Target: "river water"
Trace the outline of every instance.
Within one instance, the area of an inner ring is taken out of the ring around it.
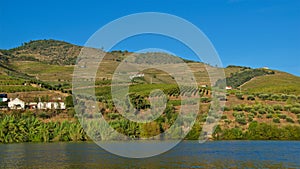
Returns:
[[[163,154],[154,157],[142,159],[132,159],[120,157],[109,153],[102,149],[92,142],[72,143],[31,143],[9,144],[0,144],[0,168],[88,168],[300,168],[300,142],[292,141],[228,141],[208,142],[201,144],[195,141],[184,141],[171,150]]]

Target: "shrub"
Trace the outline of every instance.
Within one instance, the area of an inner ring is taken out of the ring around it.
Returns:
[[[254,110],[258,111],[260,109],[264,107],[260,104],[257,104],[253,106]]]
[[[278,118],[274,118],[273,121],[275,123],[280,123],[280,119]]]
[[[283,109],[282,105],[276,104],[277,105],[273,105],[273,109],[276,111],[283,111]]]
[[[244,113],[236,113],[234,114],[235,120],[235,121],[243,125],[247,124]]]
[[[247,98],[247,100],[252,101],[256,100],[255,99],[254,95],[249,95]]]
[[[48,113],[43,112],[38,115],[40,118],[46,119],[51,117],[47,114]]]
[[[287,122],[294,123],[294,120],[292,118],[288,117],[286,119]]]
[[[297,96],[293,95],[289,95],[289,99],[293,100],[291,101],[296,101],[297,100]]]
[[[300,114],[300,108],[298,108],[294,107],[293,109],[292,107],[290,111],[295,114]]]
[[[297,118],[300,119],[300,114],[299,115],[298,113]]]
[[[285,111],[290,111],[293,106],[291,105],[285,105],[284,108]]]
[[[268,114],[267,113],[266,118],[272,118],[274,116],[272,114]]]
[[[286,115],[280,114],[277,116],[281,119],[286,119]]]
[[[274,112],[274,110],[272,106],[268,106],[264,109],[266,109],[266,112],[273,114]]]
[[[271,99],[275,101],[279,100],[280,96],[276,94],[275,94],[271,96]]]
[[[246,125],[247,123],[246,119],[244,118],[246,117],[238,117],[240,118],[236,118],[236,120],[239,124]]]
[[[244,109],[244,111],[249,112],[251,112],[252,108],[251,106],[245,106]]]
[[[263,100],[267,100],[269,98],[269,94],[261,94],[260,93],[259,98]]]
[[[224,122],[228,124],[232,123],[231,122],[231,120],[227,119],[225,119]]]
[[[243,94],[239,93],[237,93],[236,96],[238,99],[243,100],[244,100]]]
[[[232,116],[233,115],[235,117],[237,117],[239,113],[240,112],[233,112]]]
[[[221,119],[227,119],[227,116],[226,115],[222,115]]]
[[[255,115],[251,113],[247,115],[249,116],[247,117],[251,117],[254,118],[255,116]]]
[[[281,114],[281,111],[275,111],[275,114]]]
[[[288,98],[288,96],[284,94],[281,95],[281,100],[286,101]]]
[[[243,107],[240,105],[236,105],[238,106],[234,106],[233,109],[235,111],[243,111]]]
[[[211,101],[211,99],[206,97],[201,97],[200,100],[200,102],[205,103],[207,103]]]
[[[253,115],[257,115],[257,112],[253,109],[249,112],[252,113]]]
[[[224,109],[224,111],[230,111],[231,109],[229,107],[225,106]]]
[[[253,121],[253,117],[249,116],[251,117],[248,117],[248,122],[252,122]]]
[[[295,103],[293,106],[293,107],[300,108],[300,104],[299,103]]]
[[[266,114],[266,113],[265,109],[262,108],[258,110],[258,113],[261,114]]]
[[[70,117],[74,117],[76,113],[74,108],[70,108],[67,112],[68,116]]]

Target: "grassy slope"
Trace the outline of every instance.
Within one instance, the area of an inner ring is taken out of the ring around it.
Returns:
[[[77,57],[81,49],[81,47],[68,43],[62,41],[52,40],[37,40],[35,41],[31,41],[27,43],[25,43],[21,46],[13,49],[7,50],[3,52],[5,55],[12,56],[14,56],[10,58],[17,60],[17,61],[24,60],[34,60],[47,63],[63,65],[67,65],[74,64]]]
[[[78,46],[70,44],[65,42],[52,40],[38,40],[23,44],[22,46],[10,50],[0,51],[1,58],[5,58],[10,57],[8,66],[18,71],[32,76],[52,84],[63,83],[70,83],[72,78],[73,66],[69,65],[65,65],[71,63],[70,61],[77,57],[81,48]],[[281,72],[278,72],[274,75],[264,76],[253,79],[242,86],[243,91],[262,93],[283,93],[300,95],[300,77],[298,77]],[[108,53],[98,68],[97,76],[98,80],[102,80],[103,78],[110,79],[114,71],[120,62],[115,60],[122,58],[131,53],[117,52]],[[156,70],[148,70],[144,72],[145,74],[145,80],[147,84],[151,82],[155,83],[174,83],[174,81],[167,73]],[[199,63],[189,62],[188,64],[195,76],[198,83],[200,84],[209,84],[209,79],[203,63]],[[231,75],[230,74],[241,71],[244,67],[232,66],[224,69],[227,77]],[[4,73],[6,70],[4,68],[0,68],[0,72]],[[36,61],[29,61],[31,56]],[[26,61],[19,61],[24,59]]]
[[[243,85],[242,86],[242,90],[251,93],[278,93],[291,94],[300,95],[300,77],[295,76],[287,73],[281,72],[277,72],[273,75],[269,75],[265,76],[257,77],[248,82]]]
[[[70,82],[72,78],[73,68],[73,66],[61,65],[50,65],[48,64],[35,61],[12,61],[11,64],[13,68],[19,71],[23,72],[27,74],[35,77],[43,81],[50,82],[65,81]]]

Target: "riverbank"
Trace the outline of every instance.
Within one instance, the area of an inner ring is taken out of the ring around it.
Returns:
[[[92,141],[84,131],[81,125],[78,121],[53,121],[49,120],[46,122],[32,115],[28,115],[2,115],[0,122],[0,143],[10,143],[33,142],[63,142]],[[239,127],[224,129],[218,126],[212,136],[212,140],[300,140],[300,127],[289,125],[279,127],[278,125],[263,123],[259,123],[254,121],[249,124],[248,130],[243,130]],[[137,126],[133,128],[123,127],[124,130],[120,130],[122,127],[121,123],[119,127],[115,129],[124,134],[135,139],[144,138],[141,133],[148,131],[142,131],[144,128]],[[187,140],[198,140],[202,127],[196,124],[185,138]],[[101,134],[97,137],[100,138]]]

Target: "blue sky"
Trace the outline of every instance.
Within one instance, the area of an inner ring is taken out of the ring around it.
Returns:
[[[83,45],[92,34],[107,23],[122,16],[139,12],[161,12],[176,15],[189,21],[201,29],[208,37],[214,45],[219,54],[224,66],[231,65],[238,65],[256,67],[260,67],[267,66],[273,69],[282,70],[300,76],[300,0],[294,0],[193,0],[143,0],[122,0],[118,1],[114,0],[106,1],[75,1],[63,2],[55,0],[49,1],[2,1],[0,8],[0,49],[6,49],[18,46],[24,42],[31,40],[42,39],[53,39],[62,40],[79,45]],[[170,39],[152,35],[154,36],[134,37],[119,44],[113,49],[119,49],[132,51],[136,51],[145,48],[160,48],[165,49],[182,57],[193,59],[195,58],[191,52],[182,45],[177,42]]]

